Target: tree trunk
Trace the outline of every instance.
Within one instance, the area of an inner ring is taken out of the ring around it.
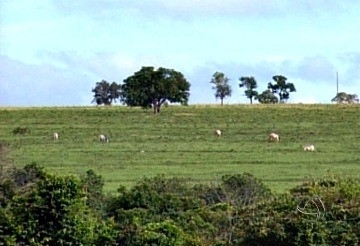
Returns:
[[[155,115],[157,111],[156,108],[156,100],[153,100],[152,102],[153,110],[153,111]]]
[[[157,100],[153,100],[153,110],[154,114],[156,114],[160,113],[160,109],[161,105],[159,101]]]
[[[160,109],[161,105],[158,103],[156,107],[157,114],[161,113],[160,112]]]
[[[221,107],[223,104],[223,98],[221,98]]]
[[[250,104],[252,104],[252,97],[250,97]]]

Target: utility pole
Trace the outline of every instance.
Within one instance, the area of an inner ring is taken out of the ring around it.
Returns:
[[[338,69],[336,72],[336,97],[338,97],[339,90],[338,87]],[[338,104],[340,104],[340,98],[338,98],[337,103]]]
[[[336,95],[338,95],[338,70],[336,73],[336,79],[337,87],[337,91]]]

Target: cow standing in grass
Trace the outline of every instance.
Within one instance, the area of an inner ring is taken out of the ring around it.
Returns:
[[[59,137],[58,133],[54,132],[56,133],[53,133],[53,140],[56,141],[60,138]]]
[[[304,146],[303,145],[303,150],[306,151],[310,151],[311,152],[315,151],[315,149],[314,145],[309,144]]]
[[[104,142],[108,143],[109,141],[108,137],[106,135],[102,134],[100,135],[99,136],[99,140],[100,142]]]
[[[279,135],[275,133],[271,133],[270,135],[269,133],[268,140],[270,142],[279,142],[280,140],[280,136]]]
[[[220,137],[221,137],[221,130],[217,129],[214,131],[215,136]]]

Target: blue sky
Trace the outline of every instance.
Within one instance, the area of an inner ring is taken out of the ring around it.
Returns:
[[[262,92],[275,75],[285,75],[295,85],[297,92],[290,95],[289,103],[330,103],[336,92],[336,71],[339,70],[339,91],[360,94],[360,2],[351,0],[282,0],[171,0],[78,0],[1,0],[0,8],[0,106],[74,106],[91,105],[92,95],[91,90],[95,83],[103,79],[120,83],[143,66],[166,67],[182,72],[191,85],[189,104],[206,103],[218,103],[211,88],[210,80],[215,72],[223,72],[229,79],[234,93],[223,103],[249,103],[238,85],[240,76],[254,76],[259,86],[258,91]]]

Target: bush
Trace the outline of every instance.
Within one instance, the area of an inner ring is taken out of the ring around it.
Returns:
[[[17,127],[13,130],[13,134],[16,135],[23,135],[28,134],[30,133],[30,129],[27,127]]]
[[[11,181],[13,185],[12,190],[11,200],[7,202],[5,210],[0,207],[0,230],[1,234],[0,241],[0,245],[55,245],[59,244],[64,245],[95,245],[94,243],[103,240],[109,243],[106,245],[114,245],[116,237],[112,224],[105,220],[105,224],[85,203],[85,194],[83,193],[81,181],[77,177],[71,176],[54,176],[46,173],[34,164],[26,166],[23,170],[18,170]]]

